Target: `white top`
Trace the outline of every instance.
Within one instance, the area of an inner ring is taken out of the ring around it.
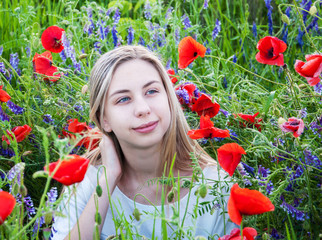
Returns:
[[[206,198],[198,198],[194,194],[199,185],[193,187],[189,198],[189,193],[182,198],[179,202],[175,202],[164,206],[165,217],[168,221],[167,228],[168,239],[177,237],[178,229],[178,225],[170,223],[170,219],[182,226],[182,232],[189,233],[184,239],[192,238],[191,236],[207,236],[212,235],[219,237],[224,235],[224,218],[222,212],[222,207],[216,207],[220,203],[221,199],[208,193],[213,190],[209,189]],[[136,203],[136,208],[138,208],[141,214],[139,222],[133,217],[134,205],[134,201],[121,192],[117,185],[112,195],[113,209],[115,218],[122,219],[123,230],[127,227],[132,229],[133,239],[138,239],[140,234],[148,238],[161,239],[162,223],[161,215],[162,207]],[[68,205],[68,195],[65,191],[63,201],[57,210],[68,217],[60,217],[56,216],[52,229],[52,240],[61,240],[66,236],[76,223],[75,199],[74,194],[71,198]],[[77,186],[77,213],[79,218],[97,185],[97,168],[90,165],[83,181]],[[101,233],[101,239],[106,239],[108,236],[115,235],[115,228],[110,206]],[[222,181],[223,190],[225,207],[225,212],[226,234],[230,233],[232,229],[238,226],[228,220],[227,208],[228,192],[227,185]],[[218,180],[217,166],[208,166],[203,171],[205,178],[212,187],[214,183],[212,180]],[[197,200],[200,203],[205,202],[209,202],[208,211],[205,203],[204,208],[204,214],[199,206],[196,212]],[[183,224],[182,224],[186,208],[187,206],[187,213]],[[212,206],[215,210],[211,216],[210,212]],[[221,172],[221,180],[226,174]],[[195,211],[197,214],[197,218],[193,217]],[[180,217],[175,217],[176,213]],[[180,211],[178,206],[180,203]],[[117,233],[120,234],[120,229]]]

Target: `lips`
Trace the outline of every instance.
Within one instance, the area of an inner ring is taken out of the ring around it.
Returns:
[[[158,125],[158,121],[153,121],[146,124],[143,124],[136,128],[132,128],[136,131],[142,133],[147,133],[153,131],[156,127]]]

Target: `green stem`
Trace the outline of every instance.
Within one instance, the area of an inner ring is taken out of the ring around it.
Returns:
[[[222,217],[223,216],[224,231],[224,235],[226,235],[226,221],[225,217],[226,219],[225,210],[225,206],[223,198],[222,188],[221,181],[220,173],[220,169],[217,153],[215,149],[211,140],[209,141],[213,151],[216,157],[217,163],[218,180],[219,184],[220,191],[221,197],[220,195],[221,204],[223,213]]]
[[[238,67],[246,72],[247,72],[257,77],[269,82],[280,85],[285,86],[286,86],[285,84],[276,82],[273,81],[263,77],[250,71],[243,67],[239,65],[238,64],[226,59],[220,57],[209,55],[205,55],[205,57],[209,57],[214,58],[228,62]]]
[[[241,239],[243,239],[243,218],[240,225]]]
[[[302,109],[301,108],[297,95],[294,88],[292,75],[291,74],[287,66],[285,69],[285,70],[289,79],[291,87],[290,85],[290,87],[292,94],[298,106],[298,110]]]
[[[306,36],[317,53],[321,53],[319,51],[313,42],[308,33],[306,29],[306,27],[302,17],[300,17],[300,20],[302,24],[304,30],[306,34]],[[298,16],[302,16],[297,5],[296,1],[294,0],[293,1],[298,14]]]
[[[77,226],[78,234],[78,238],[81,239],[81,236],[79,222],[78,213],[77,202],[77,198],[76,187],[77,186],[73,185],[73,192],[75,195],[75,208],[76,212]]]

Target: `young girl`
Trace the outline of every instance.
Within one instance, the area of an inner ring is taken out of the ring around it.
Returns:
[[[90,117],[102,133],[102,139],[97,149],[91,152],[88,156],[92,161],[83,181],[77,186],[76,194],[64,193],[65,200],[58,210],[67,217],[56,217],[52,230],[53,235],[52,239],[79,239],[79,233],[82,239],[92,239],[95,228],[95,212],[99,212],[102,219],[99,229],[101,239],[105,239],[110,236],[123,233],[126,239],[132,238],[137,239],[141,236],[154,239],[160,239],[166,230],[167,238],[178,238],[193,239],[197,236],[221,236],[236,226],[228,220],[228,214],[221,212],[226,201],[215,201],[215,196],[208,194],[204,199],[194,192],[199,188],[198,184],[189,192],[189,187],[180,187],[175,191],[168,185],[160,184],[160,181],[149,181],[169,174],[173,159],[173,167],[171,171],[173,178],[187,178],[193,175],[191,152],[196,157],[200,167],[199,179],[210,179],[215,181],[219,179],[217,168],[214,160],[205,153],[196,141],[190,139],[187,135],[189,128],[171,82],[159,59],[151,52],[141,46],[124,46],[115,49],[103,55],[96,63],[91,73],[90,80]],[[206,212],[200,216],[197,208],[199,202],[209,202],[213,207],[214,213]],[[95,190],[98,183],[103,191],[101,197],[97,197]],[[165,196],[176,192],[174,201],[168,202]],[[107,179],[102,170],[98,173],[98,165],[105,166]],[[221,190],[215,188],[214,192],[218,192],[218,200]],[[110,203],[107,188],[112,196]],[[221,179],[226,175],[221,172]],[[221,207],[215,208],[219,203]]]

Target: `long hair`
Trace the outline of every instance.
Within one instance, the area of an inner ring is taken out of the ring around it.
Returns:
[[[146,61],[152,64],[158,72],[161,78],[167,94],[171,115],[170,125],[163,138],[160,151],[163,165],[165,167],[168,174],[172,159],[176,155],[174,167],[179,170],[191,170],[191,166],[190,153],[194,153],[197,157],[200,165],[214,164],[214,160],[204,151],[196,141],[189,138],[186,133],[190,130],[180,104],[175,94],[172,84],[166,71],[158,57],[153,53],[147,49],[141,46],[122,46],[106,53],[101,56],[95,64],[91,72],[90,79],[90,118],[96,125],[102,133],[110,136],[114,143],[118,155],[121,161],[124,162],[124,156],[117,138],[113,132],[106,132],[103,128],[103,118],[107,94],[112,78],[118,66],[123,63],[131,60],[138,59]],[[100,160],[100,153],[98,147],[87,155],[95,166]]]

